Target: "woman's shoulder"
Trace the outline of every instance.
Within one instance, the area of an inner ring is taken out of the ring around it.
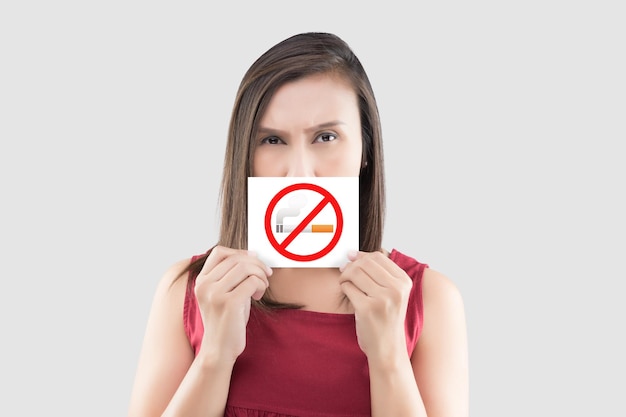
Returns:
[[[462,296],[458,287],[454,281],[442,272],[428,267],[424,272],[422,279],[422,290],[425,297],[447,303],[462,304]]]
[[[391,259],[399,266],[406,271],[409,276],[415,281],[415,277],[419,277],[419,281],[422,297],[424,301],[424,306],[438,306],[443,307],[448,306],[452,308],[464,307],[461,293],[455,282],[442,272],[431,267],[427,264],[394,248],[390,251],[385,251]]]
[[[155,301],[159,300],[163,302],[182,301],[182,297],[187,288],[187,282],[188,270],[193,258],[189,256],[189,258],[180,259],[170,264],[165,270],[158,282],[155,294]]]
[[[166,268],[162,276],[160,281],[160,285],[166,286],[170,286],[175,284],[183,278],[186,278],[187,271],[194,257],[187,257],[173,262]]]
[[[394,248],[389,251],[383,249],[383,253],[384,253],[397,265],[401,268],[415,281],[417,277],[420,281],[424,272],[424,271],[428,269],[429,265],[423,262],[418,261],[417,259],[402,252]]]
[[[440,333],[446,329],[451,329],[461,332],[465,325],[465,309],[464,302],[461,291],[455,282],[446,275],[439,271],[429,268],[424,273],[422,279],[422,294],[424,318],[424,329],[431,328],[430,332],[426,330],[426,334]],[[429,338],[433,336],[425,336]]]

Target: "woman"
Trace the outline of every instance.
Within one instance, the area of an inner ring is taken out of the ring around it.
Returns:
[[[374,95],[365,71],[347,44],[330,33],[304,33],[288,38],[268,50],[248,70],[241,83],[232,113],[222,183],[222,220],[218,245],[201,255],[180,261],[166,272],[156,291],[146,330],[130,404],[129,416],[404,416],[455,417],[468,415],[467,345],[463,301],[456,286],[444,276],[396,250],[387,251],[381,247],[384,213],[384,185],[381,128]],[[349,262],[340,268],[269,268],[247,248],[247,178],[251,176],[307,176],[359,176],[360,251],[348,254]]]

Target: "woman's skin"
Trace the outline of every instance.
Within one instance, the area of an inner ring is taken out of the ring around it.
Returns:
[[[189,262],[184,260],[171,267],[163,278],[155,295],[142,349],[128,416],[223,416],[234,362],[245,347],[246,328],[252,298],[259,299],[269,287],[275,301],[301,304],[309,311],[355,314],[358,344],[367,356],[370,375],[372,416],[455,417],[468,415],[467,342],[463,302],[457,289],[449,279],[432,269],[426,269],[423,276],[424,326],[415,350],[407,356],[404,323],[412,282],[405,272],[389,259],[386,252],[352,252],[348,257],[350,261],[340,269],[268,268],[255,255],[243,250],[217,247],[211,253],[197,278],[195,290],[205,330],[201,348],[195,357],[184,332],[182,314],[186,281],[173,279]],[[359,176],[362,158],[361,127],[356,95],[350,84],[337,75],[324,74],[311,76],[284,85],[277,90],[261,120],[252,170],[254,176]]]

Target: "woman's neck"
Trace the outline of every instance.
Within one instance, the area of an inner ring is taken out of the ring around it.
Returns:
[[[282,303],[290,303],[302,305],[304,310],[332,313],[353,313],[353,309],[341,290],[339,281],[340,273],[338,268],[274,268],[272,275],[269,279],[270,285],[269,290],[273,300]]]

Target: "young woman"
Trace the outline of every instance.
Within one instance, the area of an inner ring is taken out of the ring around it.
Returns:
[[[468,415],[468,368],[466,328],[462,298],[456,286],[445,276],[393,248],[390,252],[381,247],[385,204],[381,129],[374,95],[366,73],[348,45],[334,34],[305,32],[278,43],[255,61],[243,78],[235,102],[228,137],[222,184],[221,230],[217,245],[205,253],[176,263],[165,273],[154,296],[130,403],[129,417],[168,416],[251,416],[277,417],[296,416],[459,417]],[[247,178],[251,176],[359,176],[360,251],[348,254],[349,262],[340,268],[269,268],[247,249]]]

